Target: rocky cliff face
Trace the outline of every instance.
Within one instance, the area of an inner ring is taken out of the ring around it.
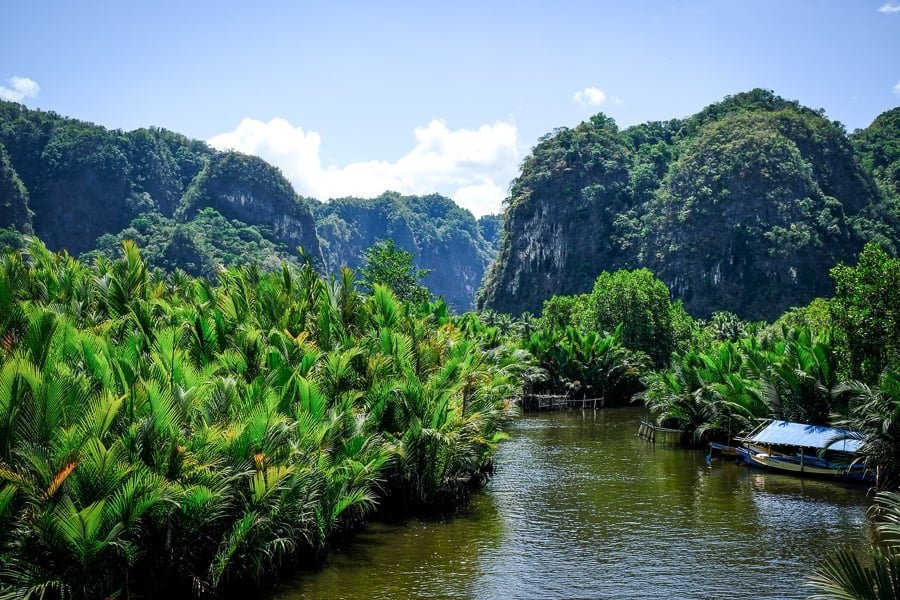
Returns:
[[[297,196],[290,184],[276,168],[257,157],[244,155],[234,152],[224,152],[213,155],[206,165],[196,177],[184,197],[176,215],[187,218],[193,217],[201,208],[212,208],[224,217],[257,227],[271,241],[285,245],[289,251],[302,247],[311,257],[321,261],[321,255],[313,218],[308,204]]]
[[[696,137],[686,144],[655,198],[647,205],[641,246],[643,263],[649,266],[692,311],[705,316],[718,309],[727,309],[752,319],[767,318],[832,291],[828,270],[842,260],[849,260],[861,251],[863,240],[848,224],[848,213],[856,215],[866,202],[857,191],[866,189],[869,183],[853,165],[853,157],[846,153],[839,162],[847,177],[837,185],[818,175],[795,141],[779,128],[779,119],[771,115],[744,114],[725,118],[700,128]],[[843,193],[845,203],[826,192]]]
[[[900,251],[900,247],[892,246],[893,233],[900,230],[900,106],[878,116],[868,128],[854,132],[851,137],[851,142],[865,170],[871,174],[884,199],[883,209],[871,219],[873,226],[871,236],[884,246],[891,247],[896,255]]]
[[[53,250],[65,249],[74,254],[116,246],[109,240],[133,236],[160,247],[183,248],[186,224],[195,233],[199,225],[216,222],[212,215],[198,222],[195,217],[204,209],[212,209],[229,220],[229,231],[235,234],[223,244],[212,235],[202,237],[206,255],[197,259],[208,268],[224,255],[239,261],[233,242],[243,242],[248,255],[256,256],[261,248],[280,248],[279,257],[296,257],[296,248],[301,245],[311,258],[322,261],[314,222],[307,202],[297,196],[280,172],[260,159],[231,152],[218,153],[202,142],[160,129],[142,129],[126,133],[40,111],[34,111],[14,103],[0,102],[0,142],[8,151],[8,161],[0,155],[0,180],[21,181],[32,216],[29,223],[19,201],[13,204],[11,191],[19,184],[7,184],[0,199],[0,226],[36,234]],[[182,254],[194,256],[199,247]],[[265,241],[262,245],[254,238],[261,236]]]
[[[553,295],[587,292],[601,271],[646,266],[659,275],[696,316],[725,308],[747,318],[767,318],[830,291],[829,268],[840,261],[852,261],[865,241],[872,238],[897,252],[900,242],[900,108],[879,116],[871,126],[848,137],[842,127],[817,112],[758,89],[723,100],[686,119],[649,123],[622,130],[601,114],[572,129],[558,129],[540,140],[513,183],[501,227],[497,218],[476,219],[444,197],[386,194],[374,200],[344,199],[323,204],[298,198],[279,171],[259,159],[230,152],[218,153],[203,143],[160,129],[117,131],[0,101],[0,227],[39,235],[52,249],[116,253],[119,239],[138,239],[152,265],[214,275],[216,264],[255,261],[268,268],[297,258],[298,245],[327,269],[359,265],[364,250],[386,237],[416,256],[417,267],[433,271],[424,283],[459,310],[468,309],[487,265],[497,256],[479,291],[478,306],[506,312],[539,312],[543,301]]]
[[[4,146],[0,143],[0,224],[8,224],[3,226],[14,229],[23,233],[32,233],[32,216],[29,208],[27,190],[10,162]]]
[[[477,222],[479,232],[485,241],[489,246],[493,255],[499,248],[501,235],[502,231],[503,221],[502,215],[498,214],[493,214],[480,217]]]
[[[131,180],[136,192],[150,197],[155,209],[165,216],[170,217],[178,210],[182,197],[194,179],[216,153],[203,143],[195,140],[190,140],[178,134],[157,128],[135,130],[125,134],[128,142],[126,148],[128,160],[131,168]]]
[[[327,267],[332,273],[342,266],[357,268],[361,265],[363,253],[378,241],[391,238],[396,246],[413,254],[416,267],[432,271],[422,282],[435,294],[442,296],[457,310],[469,310],[472,306],[475,292],[480,284],[486,267],[494,255],[492,245],[484,239],[478,224],[471,213],[459,207],[451,200],[440,195],[420,196],[404,196],[394,193],[387,193],[373,199],[344,198],[315,204],[314,211]]]
[[[74,253],[117,255],[121,239],[137,240],[149,264],[171,270],[179,267],[193,274],[215,276],[217,264],[256,262],[266,268],[276,268],[281,261],[299,263],[298,246],[324,270],[334,271],[342,265],[358,267],[364,251],[380,240],[392,238],[397,246],[414,253],[418,267],[432,271],[423,283],[459,310],[470,309],[486,266],[494,256],[499,218],[476,221],[471,214],[442,196],[405,197],[389,193],[373,200],[343,199],[324,204],[298,197],[280,171],[260,159],[233,152],[217,152],[203,143],[162,129],[148,128],[125,133],[0,101],[0,143],[12,148],[7,159],[0,149],[0,226],[39,235],[50,248]],[[322,235],[320,241],[310,206],[315,204]],[[494,238],[486,241],[483,232]]]
[[[12,165],[21,173],[29,194],[29,202],[33,215],[33,229],[53,250],[66,249],[75,254],[91,249],[96,239],[105,232],[122,230],[141,211],[143,198],[132,194],[128,161],[122,150],[120,136],[114,132],[77,122],[59,119],[55,123],[50,120],[39,122],[43,135],[38,139],[25,139],[24,144],[32,143],[36,147],[22,148],[23,141],[12,135],[0,140],[8,148]]]
[[[535,311],[552,295],[586,292],[600,271],[647,266],[665,281],[691,312],[702,317],[724,308],[747,318],[773,318],[788,308],[832,291],[828,270],[840,261],[851,261],[875,231],[889,241],[899,238],[896,227],[886,226],[891,204],[862,165],[842,127],[814,111],[759,89],[711,105],[690,119],[640,125],[621,132],[605,117],[596,117],[574,129],[561,129],[541,140],[523,166],[522,172],[512,187],[499,254],[479,294],[479,306],[510,312]]]
[[[498,258],[489,269],[479,300],[480,305],[502,312],[539,312],[543,301],[555,294],[571,294],[589,290],[599,271],[594,262],[598,256],[603,256],[609,266],[616,267],[623,263],[613,237],[616,216],[630,207],[628,148],[613,122],[605,117],[598,116],[574,129],[560,130],[541,140],[523,166],[522,175],[513,182]]]

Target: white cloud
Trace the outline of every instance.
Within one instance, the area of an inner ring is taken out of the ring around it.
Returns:
[[[896,13],[900,12],[900,4],[896,4],[892,2],[887,2],[878,9],[878,12],[885,13]]]
[[[898,81],[898,82],[892,89],[893,93],[899,96],[900,96],[900,81]]]
[[[376,160],[352,163],[342,166],[323,166],[320,157],[321,135],[316,132],[308,132],[280,117],[267,122],[245,118],[234,131],[216,136],[209,140],[210,145],[219,149],[232,149],[259,156],[279,167],[300,194],[314,197],[322,200],[345,196],[374,197],[388,190],[408,194],[443,193],[478,215],[500,212],[505,192],[495,181],[510,181],[515,174],[518,165],[517,130],[514,124],[503,122],[482,126],[476,130],[451,130],[441,121],[433,120],[427,126],[414,129],[416,143],[410,151],[395,162]]]
[[[23,99],[36,97],[40,90],[40,86],[33,80],[27,77],[13,76],[7,80],[9,87],[4,86],[0,86],[0,98],[10,101],[17,102],[21,102]]]
[[[601,90],[595,87],[588,87],[583,90],[576,92],[573,96],[573,101],[584,106],[600,106],[606,99],[606,94]]]
[[[454,201],[460,206],[467,209],[477,216],[481,216],[485,214],[501,212],[502,203],[506,196],[506,190],[497,185],[492,178],[488,177],[482,183],[470,185],[459,188],[453,196]]]

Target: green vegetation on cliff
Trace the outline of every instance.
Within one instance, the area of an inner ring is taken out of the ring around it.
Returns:
[[[412,253],[416,267],[431,272],[422,281],[435,295],[443,296],[453,308],[462,311],[472,308],[474,295],[494,254],[497,217],[484,217],[477,222],[469,211],[461,208],[448,198],[439,195],[409,196],[389,192],[373,199],[345,198],[312,204],[328,272],[335,272],[342,266],[357,268],[362,265],[365,251],[379,242],[390,239],[400,249]]]
[[[630,207],[628,146],[611,119],[599,115],[573,129],[562,129],[542,138],[522,167],[522,173],[512,184],[498,255],[488,271],[479,293],[478,306],[515,314],[526,311],[537,312],[544,300],[554,295],[584,292],[602,270],[613,270],[625,265],[624,256],[617,246],[615,237],[616,217]],[[598,257],[606,259],[600,264]]]
[[[495,253],[499,247],[500,237],[502,230],[503,218],[501,214],[495,214],[493,215],[484,215],[478,219],[478,228],[481,235],[491,248],[492,253]]]
[[[0,143],[0,227],[9,228],[25,233],[32,233],[32,216],[28,204],[28,197],[27,190],[10,162],[4,146]]]
[[[188,221],[165,217],[156,212],[146,213],[134,219],[128,227],[115,235],[107,234],[98,238],[95,250],[81,254],[84,259],[89,260],[96,256],[113,257],[118,256],[122,241],[134,240],[141,249],[142,255],[149,265],[171,272],[179,269],[191,275],[214,279],[222,266],[253,263],[266,271],[280,268],[281,262],[285,261],[294,266],[299,266],[299,258],[296,249],[291,250],[284,244],[272,242],[261,234],[260,229],[238,220],[229,220],[212,208],[203,208]]]
[[[900,250],[894,243],[897,236],[896,232],[900,229],[900,107],[880,114],[868,128],[854,132],[851,136],[851,141],[865,169],[871,173],[885,200],[884,205],[873,220],[873,238],[883,245],[891,247],[895,254]]]
[[[99,253],[112,258],[125,238],[138,241],[150,266],[213,277],[219,266],[255,261],[266,269],[277,267],[283,259],[299,267],[298,247],[321,269],[335,274],[341,266],[360,267],[365,251],[379,241],[393,239],[398,247],[413,253],[418,267],[432,271],[425,283],[435,295],[442,296],[457,310],[469,310],[486,268],[496,252],[500,218],[492,215],[478,220],[444,196],[402,196],[390,192],[371,200],[345,198],[323,204],[299,197],[279,171],[261,159],[232,152],[217,152],[204,143],[156,127],[120,132],[0,100],[0,228],[38,235],[49,247],[89,258]],[[16,244],[14,233],[3,234],[7,244]],[[316,210],[319,235],[310,208]]]
[[[479,295],[479,306],[516,313],[537,310],[551,295],[587,292],[600,271],[646,266],[662,279],[693,314],[704,316],[725,309],[748,319],[774,318],[787,309],[833,291],[827,271],[840,261],[851,261],[870,238],[897,248],[896,205],[888,191],[897,143],[895,118],[888,112],[851,142],[841,125],[825,118],[823,113],[780,98],[762,89],[726,98],[688,119],[644,124],[620,131],[609,118],[599,115],[573,129],[560,129],[542,139],[525,162],[511,189],[497,261],[491,266]]]
[[[153,246],[148,255],[151,265],[210,275],[218,263],[232,264],[256,259],[276,266],[284,256],[297,257],[296,248],[301,245],[309,256],[319,261],[320,253],[312,216],[306,202],[298,197],[278,170],[260,159],[231,152],[216,152],[204,143],[156,127],[124,133],[0,100],[0,226],[38,235],[52,249],[64,249],[74,255],[93,251],[114,252],[115,240],[132,238]],[[197,218],[206,209],[229,221],[222,232],[215,227],[224,224],[209,213]]]

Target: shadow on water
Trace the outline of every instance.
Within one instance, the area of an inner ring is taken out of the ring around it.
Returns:
[[[299,574],[278,589],[274,597],[285,600],[308,598],[545,598],[550,597],[635,598],[805,598],[804,577],[826,552],[846,544],[861,547],[870,541],[865,512],[869,503],[863,489],[760,472],[726,461],[707,462],[704,453],[661,442],[653,446],[635,436],[643,411],[628,408],[529,415],[520,419],[497,457],[498,472],[486,489],[452,519],[438,521],[414,520],[399,524],[373,523],[331,554],[321,570]]]

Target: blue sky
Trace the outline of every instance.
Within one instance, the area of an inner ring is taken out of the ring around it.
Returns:
[[[878,114],[900,104],[900,1],[864,0],[557,1],[529,2],[240,2],[236,1],[76,2],[5,2],[0,47],[0,96],[39,108],[125,130],[154,125],[259,155],[278,165],[300,193],[321,198],[346,195],[374,196],[387,188],[406,193],[444,192],[477,214],[496,212],[521,161],[540,136],[559,126],[573,126],[596,112],[606,112],[623,127],[646,121],[686,116],[728,95],[760,86],[825,112],[851,130],[868,125]]]

